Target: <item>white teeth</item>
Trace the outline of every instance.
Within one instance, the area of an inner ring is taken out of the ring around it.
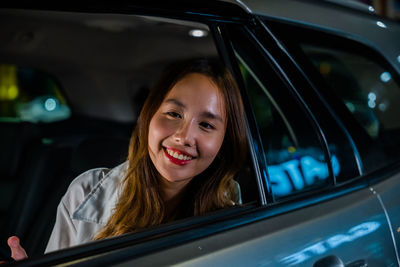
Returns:
[[[193,158],[191,157],[186,155],[180,154],[179,154],[175,151],[174,151],[167,149],[167,153],[171,156],[180,160],[190,160]]]

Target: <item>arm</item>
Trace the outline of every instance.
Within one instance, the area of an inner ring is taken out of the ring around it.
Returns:
[[[46,248],[45,253],[73,246],[76,242],[76,236],[77,232],[74,224],[70,215],[70,211],[66,208],[68,207],[64,204],[64,197],[60,203],[57,209],[56,221]]]

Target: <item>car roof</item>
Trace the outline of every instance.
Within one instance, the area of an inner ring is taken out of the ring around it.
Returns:
[[[400,72],[400,23],[391,19],[382,17],[376,14],[372,6],[355,1],[347,0],[270,0],[266,1],[260,0],[227,0],[227,2],[235,3],[240,6],[247,12],[254,15],[264,17],[270,20],[276,20],[328,32],[361,42],[377,50]]]

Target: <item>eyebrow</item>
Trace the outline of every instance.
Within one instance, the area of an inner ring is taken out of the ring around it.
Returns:
[[[221,123],[225,123],[224,122],[221,116],[218,115],[208,111],[205,111],[201,113],[201,116],[204,117],[211,119],[217,120],[221,122]],[[185,109],[186,107],[183,103],[176,99],[172,98],[165,100],[166,103],[172,103],[176,105]]]
[[[183,108],[186,108],[186,106],[181,102],[173,98],[171,98],[164,101],[167,103],[172,103],[177,105]]]
[[[202,111],[201,116],[214,120],[217,120],[221,122],[222,123],[224,123],[223,119],[218,115],[210,112],[205,111],[207,112],[203,112]]]

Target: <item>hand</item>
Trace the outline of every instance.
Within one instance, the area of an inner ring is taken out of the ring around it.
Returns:
[[[11,250],[11,256],[14,260],[19,261],[17,260],[22,260],[28,257],[24,248],[20,245],[20,241],[18,237],[16,236],[12,236],[10,237],[9,237],[7,242]]]

